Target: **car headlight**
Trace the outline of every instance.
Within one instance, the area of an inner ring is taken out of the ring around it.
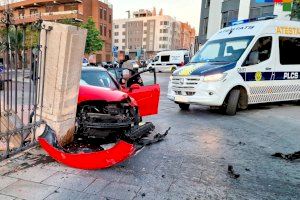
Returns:
[[[217,74],[205,76],[204,77],[203,81],[206,82],[215,82],[223,80],[228,75],[225,73],[221,73]]]

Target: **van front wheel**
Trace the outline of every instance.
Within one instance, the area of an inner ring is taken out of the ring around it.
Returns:
[[[225,114],[230,115],[228,116],[232,116],[236,115],[237,110],[238,106],[238,104],[240,96],[240,90],[236,89],[234,89],[230,91],[228,98],[227,105],[225,107]]]
[[[190,104],[187,104],[179,103],[179,106],[181,110],[189,110]]]

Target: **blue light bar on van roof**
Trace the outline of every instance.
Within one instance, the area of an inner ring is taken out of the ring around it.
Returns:
[[[271,16],[267,16],[255,18],[240,20],[232,21],[230,22],[230,26],[240,25],[241,24],[245,24],[251,22],[260,21],[273,19],[277,18],[277,15],[269,15]]]

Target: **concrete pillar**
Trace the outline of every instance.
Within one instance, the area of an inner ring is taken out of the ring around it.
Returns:
[[[238,20],[241,20],[248,19],[250,15],[251,0],[240,0],[239,11],[238,16]]]
[[[41,63],[45,62],[45,71],[44,104],[42,117],[52,129],[54,129],[61,144],[65,144],[72,138],[74,131],[78,95],[81,72],[82,64],[82,59],[84,52],[87,31],[73,26],[60,24],[52,22],[44,22],[46,29],[52,27],[53,29],[48,32],[46,43],[46,31],[43,30],[41,36],[41,44],[43,49],[47,43],[46,60]]]

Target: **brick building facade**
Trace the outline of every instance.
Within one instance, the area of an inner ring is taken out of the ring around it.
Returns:
[[[111,4],[104,0],[47,0],[12,0],[9,5],[14,11],[14,19],[17,24],[33,22],[40,18],[46,21],[57,21],[65,19],[73,19],[77,21],[86,22],[89,17],[92,17],[96,24],[96,26],[100,32],[101,38],[104,42],[103,49],[99,52],[96,53],[96,58],[97,62],[104,61],[112,61],[112,14],[113,10]],[[0,12],[2,12],[8,5],[5,5],[5,1],[1,1],[4,2],[0,4]]]

